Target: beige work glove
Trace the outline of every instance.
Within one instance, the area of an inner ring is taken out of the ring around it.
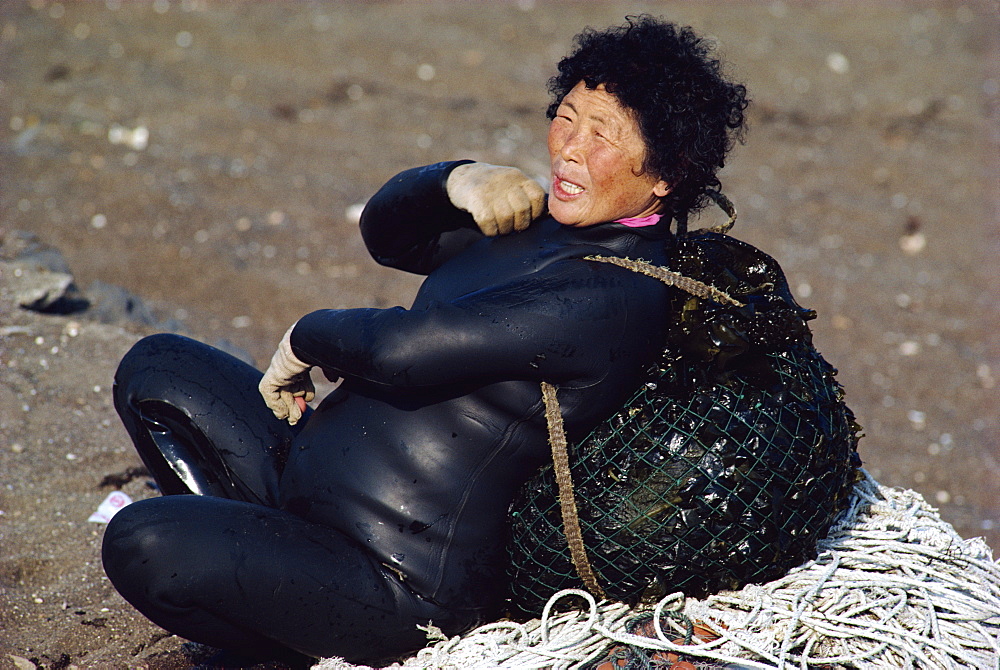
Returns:
[[[532,221],[544,212],[546,202],[544,189],[518,169],[477,162],[457,166],[449,175],[446,185],[448,197],[455,206],[470,213],[481,231],[488,236],[504,235],[526,229]]]
[[[259,390],[266,404],[280,420],[287,419],[290,425],[295,425],[302,416],[303,411],[296,399],[301,398],[307,403],[315,398],[315,388],[309,373],[311,366],[302,362],[293,354],[290,343],[290,336],[295,324],[286,331],[273,357],[270,364],[259,384]]]

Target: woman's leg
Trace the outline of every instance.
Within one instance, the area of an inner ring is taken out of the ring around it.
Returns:
[[[265,405],[256,388],[263,373],[249,365],[217,349],[182,336],[163,334],[144,338],[131,349],[120,364],[115,379],[114,404],[142,459],[165,494],[195,493],[275,505],[277,486],[289,445],[297,430],[277,419]]]
[[[476,622],[462,620],[413,594],[393,573],[376,561],[360,545],[337,530],[313,524],[286,512],[242,502],[202,496],[169,496],[140,501],[119,511],[106,529],[103,550],[105,570],[118,591],[148,618],[171,632],[208,645],[266,657],[290,649],[311,656],[341,656],[354,663],[384,662],[423,647],[427,636],[416,627],[431,622],[453,634]]]
[[[261,372],[209,346],[179,336],[159,335],[143,339],[124,358],[116,375],[115,404],[141,456],[166,494],[198,493],[207,495],[172,495],[137,502],[117,512],[105,532],[103,551],[105,570],[118,591],[143,614],[171,632],[216,647],[264,657],[280,656],[289,649],[312,656],[342,656],[353,662],[375,663],[421,648],[427,639],[418,627],[431,621],[452,635],[476,623],[472,616],[458,617],[417,596],[361,546],[338,531],[273,508],[284,457],[296,431],[272,415],[257,392]]]

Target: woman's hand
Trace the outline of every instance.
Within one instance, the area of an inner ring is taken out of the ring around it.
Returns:
[[[446,187],[449,198],[456,207],[470,213],[483,234],[490,236],[503,235],[526,229],[532,221],[544,212],[546,197],[544,189],[518,169],[477,162],[458,166],[449,175]]]
[[[315,388],[309,373],[311,366],[300,361],[292,352],[290,342],[290,335],[295,326],[293,325],[285,334],[272,358],[270,365],[259,384],[259,390],[266,404],[280,420],[287,419],[290,425],[295,425],[303,415],[305,404],[315,398]]]

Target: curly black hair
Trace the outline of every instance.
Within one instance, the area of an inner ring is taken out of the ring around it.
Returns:
[[[665,20],[644,14],[626,17],[626,24],[598,31],[589,27],[575,37],[576,49],[558,63],[559,73],[549,81],[549,90],[554,99],[547,111],[548,119],[554,118],[559,104],[575,85],[582,81],[592,90],[602,84],[622,105],[635,113],[646,148],[644,171],[666,181],[673,190],[663,198],[663,211],[686,221],[687,214],[701,209],[709,200],[707,193],[720,187],[716,172],[723,166],[727,153],[737,141],[742,141],[745,128],[745,111],[749,102],[745,86],[725,80],[720,61],[712,56],[710,46],[689,27],[681,27]]]

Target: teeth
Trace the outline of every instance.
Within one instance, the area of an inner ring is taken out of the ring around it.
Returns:
[[[577,194],[583,192],[583,188],[575,184],[565,181],[561,180],[560,185],[563,190],[570,194]]]

